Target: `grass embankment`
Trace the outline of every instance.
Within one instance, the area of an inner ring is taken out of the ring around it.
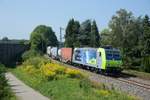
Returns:
[[[0,100],[16,100],[17,99],[11,89],[8,83],[7,84],[7,80],[5,76],[6,70],[4,66],[5,65],[0,64]]]
[[[123,73],[124,73],[135,76],[136,77],[143,79],[150,80],[150,73],[143,72],[134,70],[131,70],[127,69],[129,70],[124,70]]]
[[[35,57],[37,58],[33,58],[26,61],[20,66],[19,66],[15,69],[12,70],[13,73],[26,84],[37,90],[43,94],[44,95],[48,97],[52,100],[135,100],[136,98],[132,96],[129,96],[123,93],[116,92],[115,90],[109,90],[102,84],[95,83],[88,80],[87,76],[83,73],[78,70],[72,69],[61,65],[55,64],[43,58]]]

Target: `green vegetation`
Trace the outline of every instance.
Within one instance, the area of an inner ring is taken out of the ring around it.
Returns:
[[[148,73],[140,71],[140,72],[135,70],[127,69],[129,70],[125,70],[122,72],[130,75],[135,75],[133,76],[138,77],[142,79],[150,80],[150,73]]]
[[[135,66],[138,70],[141,70],[142,69],[143,71],[150,72],[150,33],[150,21],[148,16],[147,15],[143,18],[141,17],[137,17],[133,16],[132,12],[129,12],[124,9],[120,9],[120,10],[116,12],[116,15],[114,15],[109,23],[109,28],[102,31],[101,34],[102,38],[102,42],[101,40],[102,45],[111,45],[114,47],[120,48],[120,49],[122,53],[123,64],[124,68],[134,68],[135,70]],[[132,67],[129,67],[130,66]]]
[[[29,50],[25,52],[24,53],[22,56],[23,61],[36,56],[40,56],[45,53],[46,53],[46,47],[49,46],[57,46],[58,43],[57,38],[54,32],[51,27],[49,27],[44,25],[40,25],[36,27],[31,34],[30,39],[30,50]]]
[[[23,53],[22,56],[23,61],[24,61],[30,58],[38,56],[41,56],[43,54],[40,52],[35,51],[37,50],[32,49],[30,50],[29,50]]]
[[[46,47],[50,45],[53,46],[57,46],[58,43],[57,38],[54,32],[51,27],[49,27],[44,25],[40,25],[36,27],[31,34],[30,38],[31,48],[32,49],[37,50],[35,51],[39,51],[43,53],[46,53]]]
[[[100,38],[99,31],[97,26],[96,21],[93,21],[91,27],[91,32],[90,36],[91,38],[90,43],[90,47],[99,47],[100,45]]]
[[[111,34],[112,35],[109,29],[105,28],[107,29],[103,29],[100,34],[101,36],[101,42],[100,40],[101,46],[110,45],[111,45],[112,38]]]
[[[100,42],[100,37],[96,22],[96,21],[91,22],[91,20],[86,20],[85,22],[81,23],[81,26],[80,23],[78,21],[74,21],[74,19],[71,19],[68,23],[66,30],[65,41],[65,43],[64,43],[66,47],[82,47],[86,46],[93,47],[98,47],[100,46],[99,42],[100,44],[99,40]]]
[[[48,97],[53,100],[101,100],[134,100],[138,99],[132,96],[129,96],[126,94],[121,93],[117,92],[114,90],[108,90],[103,84],[99,84],[94,82],[92,82],[88,79],[86,75],[78,70],[69,68],[62,65],[56,64],[52,62],[49,62],[45,61],[43,57],[38,57],[31,59],[27,60],[20,66],[15,69],[12,69],[12,72],[20,79],[26,83],[24,84],[26,84],[39,91],[44,95]],[[40,60],[34,60],[36,59],[42,59]]]
[[[8,84],[7,85],[7,81],[5,77],[5,73],[6,71],[4,65],[0,64],[0,100],[16,100],[16,98],[12,92]]]
[[[79,30],[80,24],[79,22],[74,20],[75,19],[71,19],[68,23],[66,30],[65,39],[65,43],[64,43],[66,47],[79,47],[80,46],[79,41],[79,39],[77,38],[79,34]]]
[[[36,27],[31,34],[30,39],[30,50],[27,51],[23,53],[22,58],[24,62],[26,60],[34,57],[44,55],[42,54],[46,53],[46,47],[50,45],[51,46],[57,46],[58,43],[57,38],[54,32],[51,27],[49,27],[44,25],[40,25]]]
[[[132,14],[132,12],[127,12],[127,11],[123,9],[119,9],[121,10],[117,11],[117,14],[112,17],[112,19],[109,24],[109,28],[111,29],[112,39],[111,44],[115,47],[119,47],[121,49],[122,53],[123,63],[125,67],[131,66],[131,65],[135,66],[139,64],[140,64],[139,60],[141,56],[140,54],[141,50],[140,51],[139,46],[140,40],[142,36],[142,20],[139,16],[139,18],[134,17]]]

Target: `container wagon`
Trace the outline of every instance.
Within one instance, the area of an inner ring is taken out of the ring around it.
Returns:
[[[58,59],[58,47],[51,47],[50,52],[51,55],[50,56],[54,59]]]
[[[50,57],[51,55],[51,46],[48,46],[47,49],[47,53]]]
[[[61,61],[67,63],[71,63],[72,61],[72,50],[74,49],[70,48],[61,48],[61,53],[59,54],[61,54],[60,58],[61,56]]]

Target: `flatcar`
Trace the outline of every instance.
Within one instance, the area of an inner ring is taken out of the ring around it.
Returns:
[[[84,67],[87,67],[93,69],[99,70],[103,72],[119,72],[123,69],[121,69],[122,62],[119,49],[111,48],[73,48],[75,49],[71,48],[59,48],[61,49],[57,50],[58,53],[52,56],[54,57],[51,58],[59,58],[60,61],[67,63],[71,63],[81,65]],[[47,47],[50,49],[53,49],[51,48]]]

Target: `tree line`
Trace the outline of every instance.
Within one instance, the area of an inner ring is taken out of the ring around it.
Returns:
[[[110,21],[107,29],[105,29],[101,32],[101,36],[102,40],[101,41],[102,45],[111,45],[120,49],[122,54],[123,64],[125,67],[142,69],[143,70],[147,72],[150,72],[150,22],[148,14],[143,17],[139,16],[140,17],[135,17],[132,12],[129,12],[124,9],[120,9],[120,10],[116,12],[116,16],[115,14]]]
[[[136,17],[133,14],[133,13],[124,9],[121,9],[116,12],[116,14],[112,16],[111,20],[109,21],[108,28],[105,29],[100,32],[99,31],[95,20],[87,20],[81,23],[78,21],[74,19],[70,19],[67,25],[64,38],[65,38],[64,46],[67,47],[73,47],[71,48],[78,47],[101,47],[106,45],[110,45],[121,50],[121,53],[123,61],[123,66],[126,68],[136,68],[141,69],[147,72],[150,72],[150,22],[149,17],[148,15]],[[30,41],[31,49],[37,51],[44,53],[46,52],[46,47],[50,45],[51,46],[58,46],[58,41],[54,31],[53,31],[51,27],[43,25],[40,25],[35,28],[31,34],[30,39]]]
[[[79,21],[75,21],[74,19],[71,19],[68,23],[66,30],[65,38],[65,42],[64,43],[65,47],[86,47],[84,46],[91,47],[99,47],[100,45],[100,37],[98,29],[96,22],[96,21],[87,20],[80,24]]]

